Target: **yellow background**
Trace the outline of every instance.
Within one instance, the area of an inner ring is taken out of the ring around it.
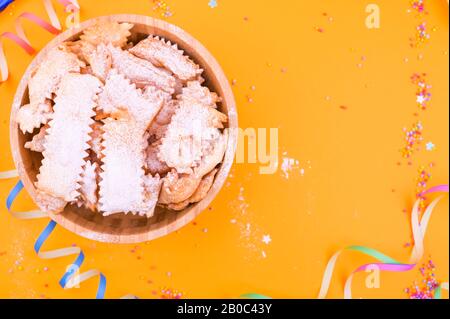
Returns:
[[[237,81],[234,87],[241,127],[278,127],[280,138],[280,162],[284,150],[305,169],[303,177],[297,169],[285,180],[280,171],[273,175],[259,175],[256,164],[235,164],[229,184],[212,203],[212,208],[201,214],[196,222],[169,236],[141,245],[111,245],[85,240],[59,227],[43,247],[49,249],[78,244],[87,255],[82,270],[98,267],[108,278],[106,297],[113,298],[132,293],[144,298],[157,298],[162,287],[178,289],[189,298],[233,298],[250,291],[280,298],[311,298],[316,296],[326,262],[333,252],[350,244],[367,245],[406,263],[410,250],[403,245],[411,240],[409,214],[414,198],[418,166],[435,162],[429,186],[448,183],[449,76],[448,71],[448,6],[445,0],[427,0],[428,15],[422,18],[406,11],[410,8],[409,0],[260,1],[218,0],[218,8],[210,9],[207,0],[184,1],[166,0],[174,15],[166,20],[183,28],[202,42],[219,61],[228,77]],[[3,207],[0,212],[0,298],[90,298],[95,296],[97,278],[82,284],[80,289],[64,290],[59,287],[58,280],[73,257],[45,261],[38,258],[33,251],[33,243],[48,220],[26,221],[14,220]],[[9,149],[9,110],[16,87],[31,58],[7,39],[4,43],[11,73],[10,81],[0,86],[0,170],[13,169],[13,164]],[[434,212],[425,241],[426,255],[434,259],[438,279],[449,281],[449,232],[448,199],[445,198]],[[382,273],[380,289],[367,289],[364,284],[365,274],[356,275],[353,286],[355,298],[405,298],[403,289],[421,278],[417,269],[406,273]],[[132,13],[157,16],[151,0],[81,0],[81,19],[116,13]],[[349,252],[339,260],[329,297],[342,297],[344,279],[354,268],[372,259]],[[410,166],[398,151],[404,144],[403,127],[411,127],[419,118],[424,126],[424,141],[420,151],[414,154]],[[13,30],[13,19],[24,10],[46,17],[41,0],[16,0],[15,5],[0,14],[0,31]],[[415,102],[415,87],[408,78],[415,72],[426,72],[428,81],[432,86],[432,100],[427,111],[420,111]],[[420,48],[410,48],[408,39],[415,36],[415,26],[426,20],[432,39]],[[381,28],[374,30],[365,27],[365,8],[368,3],[377,3],[381,11]],[[28,35],[37,48],[42,48],[52,36],[24,21]],[[0,200],[2,204],[16,180],[0,181]],[[25,193],[15,204],[15,209],[32,209],[33,205]],[[428,140],[436,144],[436,150],[429,152],[423,148]],[[261,240],[268,233],[273,241],[267,246]],[[249,206],[243,212],[238,208],[242,201]],[[239,200],[241,186],[244,199]],[[59,5],[59,16],[65,15]]]

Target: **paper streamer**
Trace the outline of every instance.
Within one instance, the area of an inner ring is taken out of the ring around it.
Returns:
[[[6,201],[6,206],[10,214],[14,217],[20,219],[36,219],[41,218],[48,217],[48,214],[39,210],[30,211],[24,212],[17,212],[12,210],[12,204],[23,188],[23,184],[20,180],[11,191]]]
[[[53,231],[56,226],[55,221],[51,221],[38,238],[35,244],[34,248],[39,257],[45,259],[51,259],[63,257],[71,255],[77,255],[76,260],[70,265],[60,281],[60,285],[66,289],[77,287],[81,283],[93,277],[99,276],[99,285],[97,291],[96,298],[100,299],[104,297],[106,286],[106,278],[99,270],[90,270],[80,274],[78,272],[84,260],[84,255],[79,247],[70,247],[48,251],[40,251],[43,245]],[[0,36],[0,84],[6,81],[9,76],[9,71],[5,54],[3,48],[2,38],[6,38],[11,40],[22,48],[28,55],[33,55],[36,51],[27,37],[22,25],[22,20],[25,19],[32,22],[43,29],[55,35],[59,34],[62,30],[61,24],[56,13],[51,0],[42,0],[50,22],[46,21],[32,13],[26,12],[19,14],[15,21],[15,29],[16,33],[8,32],[3,32]],[[12,204],[23,188],[23,184],[20,180],[12,190],[9,195],[6,202],[6,206],[11,215],[20,219],[32,219],[48,217],[46,213],[38,210],[26,212],[17,212],[12,210]],[[58,0],[58,2],[64,6],[67,12],[72,11],[77,11],[81,8],[76,0]],[[17,170],[10,170],[12,171],[0,172],[0,179],[8,179],[18,177]],[[0,4],[3,11],[12,1],[1,1]]]
[[[349,275],[345,283],[344,292],[344,298],[348,299],[352,299],[351,288],[352,280],[355,273],[365,271],[374,267],[382,271],[399,272],[403,272],[408,271],[414,268],[423,256],[424,249],[423,242],[427,226],[433,210],[442,197],[442,195],[434,200],[426,209],[419,223],[419,199],[414,204],[411,216],[411,223],[414,241],[414,245],[409,263],[404,264],[371,248],[360,246],[349,246],[337,252],[332,256],[327,264],[323,277],[318,297],[320,299],[325,298],[327,294],[336,262],[341,253],[347,250],[356,251],[367,255],[376,259],[380,263],[373,263],[364,265],[359,267]],[[431,188],[421,194],[424,195],[440,192],[444,192],[448,193],[449,189],[449,185],[442,185]],[[441,289],[448,289],[448,283],[444,283],[435,291],[435,298],[441,298]]]
[[[349,246],[337,252],[330,258],[323,276],[322,282],[318,298],[322,299],[326,297],[331,281],[335,265],[339,256],[346,250],[355,251],[362,253],[376,259],[379,263],[371,263],[360,266],[350,274],[345,283],[344,292],[344,299],[352,299],[351,286],[353,277],[356,273],[374,269],[375,268],[382,271],[399,272],[403,272],[412,270],[422,258],[424,250],[423,246],[423,242],[427,227],[433,210],[442,197],[442,195],[434,200],[427,207],[419,223],[419,200],[415,202],[411,216],[411,220],[414,242],[411,256],[410,263],[404,264],[372,248],[361,246]],[[77,255],[76,261],[70,265],[60,281],[61,286],[67,289],[76,287],[82,282],[96,276],[100,277],[96,298],[103,298],[106,288],[106,278],[99,270],[90,270],[78,275],[78,272],[84,260],[84,255],[79,247],[70,247],[42,252],[41,247],[53,231],[56,225],[55,221],[51,221],[40,235],[34,246],[36,252],[40,258],[47,259],[59,258],[71,255]],[[14,216],[21,219],[32,219],[46,217],[48,215],[40,211],[24,212],[12,212],[11,207],[13,202],[23,188],[23,183],[19,181],[8,196],[6,205],[9,212]],[[449,192],[449,185],[440,185],[429,189],[421,194],[424,195],[440,192]],[[240,298],[251,299],[271,299],[270,297],[255,293],[248,293],[240,296]],[[446,281],[438,287],[435,292],[435,298],[440,300],[442,289],[449,290],[449,285]],[[0,172],[0,179],[12,178],[14,174],[14,170],[7,172]],[[122,299],[138,299],[132,294],[122,297]]]
[[[26,12],[19,14],[15,21],[15,29],[16,33],[8,32],[4,32],[0,34],[0,84],[6,81],[9,76],[9,69],[3,47],[2,38],[8,38],[21,47],[27,54],[32,55],[36,52],[26,35],[22,23],[22,18],[32,22],[50,33],[57,35],[62,31],[62,27],[54,8],[51,0],[42,0],[50,22],[46,21],[32,13]],[[81,8],[76,0],[56,0],[65,7],[66,11],[77,10],[77,11]]]
[[[79,274],[79,270],[84,260],[84,254],[79,247],[69,247],[48,251],[40,251],[45,242],[56,227],[56,223],[54,221],[50,221],[35,243],[34,249],[38,256],[43,259],[53,259],[73,255],[77,255],[75,261],[67,267],[67,270],[64,274],[59,283],[63,288],[68,289],[78,287],[83,282],[97,276],[99,277],[99,284],[97,290],[96,298],[100,299],[104,298],[106,287],[106,278],[101,272],[95,269]],[[9,212],[15,217],[21,219],[34,219],[48,217],[48,215],[42,211],[16,212],[12,211],[12,205],[16,198],[23,189],[23,184],[20,180],[11,191],[7,199],[6,206]]]
[[[41,251],[41,248],[56,226],[56,222],[50,221],[38,238],[33,248],[40,258],[45,259],[53,259],[73,255],[77,255],[75,260],[68,268],[66,272],[61,279],[59,283],[64,289],[78,288],[79,284],[93,277],[99,276],[99,284],[97,290],[96,299],[103,299],[105,294],[106,286],[106,278],[99,270],[90,270],[83,273],[79,274],[79,270],[85,258],[83,253],[79,247],[70,247],[47,251]]]
[[[3,179],[9,179],[13,178],[18,177],[18,173],[17,170],[9,170],[11,171],[0,172],[0,180]]]
[[[54,230],[57,224],[51,220],[35,242],[34,249],[38,256],[43,259],[53,259],[73,255],[77,255],[75,261],[67,267],[67,270],[59,282],[62,288],[67,289],[78,288],[81,283],[97,276],[99,277],[99,284],[97,290],[96,299],[103,299],[106,291],[106,278],[100,271],[95,269],[79,274],[79,270],[85,258],[84,254],[79,247],[69,247],[46,251],[42,251],[41,248]],[[11,215],[19,219],[34,219],[48,217],[47,213],[38,210],[25,212],[16,212],[12,210],[13,203],[19,194],[24,188],[23,184],[20,180],[11,191],[6,201],[6,206]],[[0,180],[10,178],[11,174],[3,174],[6,172],[0,172]],[[138,297],[131,294],[121,297],[121,299],[138,299]]]
[[[8,197],[6,202],[6,206],[10,214],[14,217],[20,219],[35,219],[39,218],[48,217],[47,213],[42,212],[39,210],[24,212],[17,212],[12,210],[12,204],[22,189],[24,185],[19,181],[10,193]],[[9,170],[11,171],[0,172],[0,180],[15,178],[19,176],[17,170]]]
[[[1,12],[5,9],[6,9],[7,6],[13,2],[13,0],[0,0],[0,12]]]
[[[441,299],[441,295],[442,289],[443,289],[448,291],[449,289],[449,283],[447,282],[443,283],[440,286],[436,288],[435,292],[434,299]]]
[[[240,296],[240,298],[245,299],[273,299],[267,296],[255,293],[248,293]]]

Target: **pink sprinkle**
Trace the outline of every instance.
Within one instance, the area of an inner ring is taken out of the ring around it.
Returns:
[[[318,33],[323,33],[324,31],[324,29],[320,27],[316,27],[316,31],[320,32]]]

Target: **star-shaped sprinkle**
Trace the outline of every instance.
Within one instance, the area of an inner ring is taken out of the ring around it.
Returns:
[[[266,244],[267,246],[272,240],[270,235],[263,235],[262,242]]]
[[[426,101],[426,98],[422,95],[418,95],[417,98],[417,103],[422,104]]]
[[[431,100],[432,95],[430,89],[433,87],[427,83],[426,79],[426,75],[425,73],[419,74],[421,73],[414,73],[411,77],[411,82],[417,86],[416,96],[416,100],[417,104],[421,110],[426,110]]]
[[[426,145],[426,150],[429,151],[433,151],[435,149],[435,145],[434,143],[430,141],[430,143],[429,141]]]
[[[218,6],[217,1],[218,0],[210,0],[208,4],[209,7],[212,8],[216,8]]]

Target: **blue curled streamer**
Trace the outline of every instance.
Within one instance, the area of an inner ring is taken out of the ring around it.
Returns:
[[[59,283],[62,288],[65,288],[67,284],[71,277],[75,274],[76,270],[80,269],[83,262],[85,258],[84,254],[81,250],[76,259],[68,271],[64,274]],[[39,254],[41,248],[50,235],[54,230],[57,224],[53,221],[50,221],[49,223],[43,231],[39,236],[35,243],[34,247],[35,253]],[[100,272],[100,278],[99,285],[97,290],[96,299],[103,299],[105,294],[106,286],[106,277]]]
[[[9,5],[14,1],[12,0],[0,0],[0,12],[1,12],[9,6],[7,5]]]
[[[65,288],[68,282],[71,278],[81,266],[85,258],[84,254],[81,250],[76,259],[67,272],[63,276],[59,282],[62,288]],[[45,242],[54,230],[57,224],[56,222],[52,220],[49,223],[42,232],[37,239],[34,245],[34,249],[37,255],[40,252],[41,248]],[[23,183],[20,180],[14,187],[11,191],[7,198],[6,202],[6,206],[9,212],[10,211],[13,203],[17,197],[24,187]],[[103,299],[105,294],[106,288],[106,278],[101,272],[99,276],[100,277],[99,284],[97,290],[96,299]]]
[[[23,188],[24,186],[22,182],[20,180],[11,191],[7,198],[6,202],[6,206],[9,212],[10,210],[11,212],[11,208],[14,201]]]

